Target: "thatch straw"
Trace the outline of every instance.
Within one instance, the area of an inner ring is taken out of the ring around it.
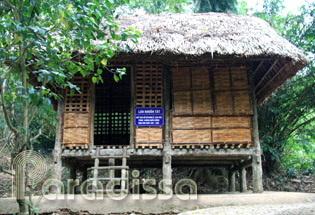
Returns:
[[[219,13],[209,13],[205,14],[180,14],[158,15],[124,16],[120,17],[117,21],[120,25],[120,29],[126,29],[130,26],[142,33],[138,45],[128,40],[128,44],[131,49],[131,53],[136,54],[173,55],[178,55],[196,57],[206,54],[214,54],[214,58],[221,56],[244,57],[250,58],[259,56],[288,58],[292,59],[292,63],[306,64],[308,60],[302,52],[284,38],[280,37],[268,23],[258,18],[252,16],[234,15]]]

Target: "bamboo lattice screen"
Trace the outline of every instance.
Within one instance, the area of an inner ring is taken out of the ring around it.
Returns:
[[[137,62],[136,65],[135,70],[136,94],[135,107],[163,107],[162,83],[163,81],[163,67],[161,63],[152,61],[148,61],[144,62]],[[161,145],[163,141],[162,135],[163,131],[161,127],[137,127],[135,130],[135,137],[136,145],[142,145],[140,144],[151,145]]]
[[[67,147],[72,146],[78,146],[89,145],[90,139],[90,102],[91,82],[90,78],[85,78],[77,76],[72,79],[72,83],[76,85],[80,90],[80,92],[76,92],[72,96],[69,88],[66,90],[65,99],[64,122],[63,129],[63,142],[62,140],[63,145]]]
[[[172,144],[205,144],[248,143],[252,143],[251,130],[251,117],[252,111],[250,102],[249,87],[247,75],[247,69],[245,66],[233,67],[223,65],[215,67],[175,67],[172,69],[173,81],[172,92],[173,96],[172,137]]]

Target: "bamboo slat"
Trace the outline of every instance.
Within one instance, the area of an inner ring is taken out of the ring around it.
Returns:
[[[232,116],[230,117],[212,117],[212,127],[215,128],[221,128],[242,127],[246,127],[250,128],[251,126],[251,117],[249,116]]]
[[[162,133],[163,135],[162,128],[159,127],[157,128],[139,127],[137,127],[136,130],[136,143],[139,142],[144,143],[149,142],[162,143],[163,140]]]
[[[174,129],[179,128],[209,128],[211,125],[211,117],[209,116],[207,117],[173,117],[172,122],[173,123],[172,126]]]
[[[252,141],[251,134],[251,129],[222,129],[218,130],[213,130],[213,141],[216,142],[250,142]]]
[[[232,93],[230,92],[217,92],[216,94],[215,92],[215,96],[217,112],[219,114],[232,114],[233,112],[233,106]]]
[[[173,130],[172,134],[173,140],[174,143],[189,142],[201,143],[204,142],[211,142],[211,131],[210,129],[206,129],[204,130]]]
[[[84,144],[88,145],[89,143],[89,129],[87,128],[65,128],[63,134],[63,144],[68,144],[70,143],[76,145],[74,144],[78,144],[80,145]]]

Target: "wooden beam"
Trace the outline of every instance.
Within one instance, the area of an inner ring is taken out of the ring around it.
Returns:
[[[275,60],[273,64],[272,64],[268,70],[257,84],[255,87],[255,89],[257,89],[267,76],[268,76],[275,66],[279,61],[278,59],[276,60]]]
[[[278,72],[278,73],[271,78],[260,90],[256,93],[256,96],[260,94],[268,85],[270,83],[277,77],[281,74],[284,69],[290,64],[288,63],[286,63]]]
[[[256,74],[260,68],[265,62],[266,61],[262,60],[255,70],[253,74],[253,75],[255,78]]]
[[[234,172],[239,171],[239,169],[243,169],[251,166],[252,164],[252,160],[250,159],[245,161],[244,161],[238,165],[235,165],[233,168],[229,169],[229,171]]]

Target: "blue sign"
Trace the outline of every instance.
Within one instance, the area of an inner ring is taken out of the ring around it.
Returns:
[[[159,127],[164,126],[164,109],[162,108],[136,108],[135,111],[135,126],[139,127],[142,126],[157,126]]]

